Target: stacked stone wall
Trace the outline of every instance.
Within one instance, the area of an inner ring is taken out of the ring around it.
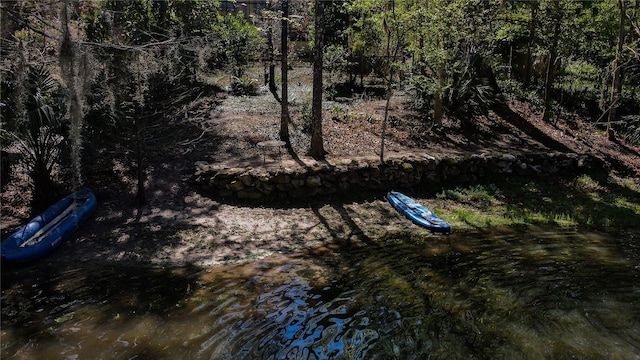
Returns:
[[[551,176],[566,175],[589,172],[599,167],[597,161],[591,156],[572,153],[538,153],[534,154],[477,154],[465,156],[440,158],[427,155],[405,154],[389,155],[382,164],[377,157],[357,157],[328,162],[310,162],[304,166],[281,164],[275,167],[222,168],[216,165],[202,162],[196,163],[194,180],[198,186],[219,196],[256,200],[274,197],[304,198],[342,193],[357,190],[384,190],[410,188],[420,186],[441,185],[445,183],[472,183],[491,176],[507,176],[512,174],[538,176]]]

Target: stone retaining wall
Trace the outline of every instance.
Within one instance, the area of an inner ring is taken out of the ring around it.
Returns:
[[[278,163],[276,167],[222,168],[213,164],[201,162],[196,163],[194,182],[203,189],[219,196],[256,200],[272,197],[303,198],[349,192],[353,190],[377,190],[398,189],[447,183],[471,183],[490,176],[505,176],[511,174],[518,174],[535,176],[566,175],[587,172],[599,166],[597,162],[592,156],[572,153],[538,153],[534,154],[476,154],[467,156],[440,158],[427,155],[405,154],[389,155],[383,164],[375,157],[362,157],[343,159],[330,162],[309,162],[304,165],[293,163]]]

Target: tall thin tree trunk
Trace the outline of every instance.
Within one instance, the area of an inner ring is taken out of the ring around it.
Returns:
[[[267,29],[267,48],[269,65],[268,68],[267,81],[268,87],[273,96],[274,96],[275,100],[281,103],[281,100],[277,92],[277,87],[275,81],[275,61],[274,56],[273,33],[273,27],[270,20]]]
[[[324,7],[323,0],[315,0],[315,42],[314,51],[313,74],[312,121],[312,132],[311,145],[309,155],[316,159],[324,159],[325,153],[323,145],[322,124],[323,69],[323,19],[324,15],[323,13]]]
[[[437,127],[441,127],[442,125],[444,113],[444,93],[445,75],[446,77],[445,68],[445,63],[443,58],[441,63],[436,64],[436,87],[434,95],[434,104],[433,125]],[[437,36],[435,46],[438,48],[442,47],[442,39],[440,38],[441,34]]]
[[[387,67],[389,72],[386,87],[386,99],[383,122],[382,127],[381,138],[380,161],[382,164],[384,161],[384,155],[386,132],[387,128],[390,103],[393,93],[392,85],[394,74],[393,63],[396,61],[401,44],[399,30],[396,37],[396,45],[392,56],[390,47],[391,41],[391,29],[387,26],[385,26],[385,30],[387,37],[386,51],[387,61]],[[392,0],[391,7],[392,5],[392,14],[395,23],[395,1]]]
[[[281,23],[281,74],[282,88],[281,111],[281,118],[279,135],[281,140],[286,142],[288,148],[292,147],[290,143],[289,128],[290,116],[288,106],[288,29],[289,23],[288,19],[289,15],[289,0],[282,0],[282,9],[283,13]]]
[[[537,18],[537,14],[538,4],[536,0],[531,3],[531,8],[529,28],[529,36],[527,46],[527,53],[526,58],[525,73],[523,85],[526,89],[529,86],[531,78],[532,51],[535,40],[535,33]]]
[[[433,121],[434,125],[439,127],[442,126],[444,113],[444,90],[445,72],[444,65],[438,65],[437,76],[437,82],[436,91],[434,97],[434,116]]]
[[[140,106],[134,100],[134,122],[137,142],[136,147],[137,175],[137,187],[136,204],[139,208],[146,204],[145,185],[145,171],[143,155],[144,149],[143,141],[144,141],[142,133],[141,112]]]
[[[609,104],[610,106],[607,123],[607,132],[609,140],[615,140],[615,133],[613,130],[612,125],[616,120],[616,115],[617,103],[622,86],[622,69],[621,60],[625,34],[625,30],[626,4],[627,0],[618,0],[619,10],[620,8],[619,29],[617,43],[616,56],[613,63],[613,80],[612,84]]]
[[[555,19],[552,42],[546,72],[545,78],[544,101],[544,108],[542,120],[546,122],[550,119],[552,111],[552,93],[555,76],[555,70],[557,58],[557,51],[560,34],[562,17],[560,13],[559,0],[554,0],[553,5],[554,5]]]
[[[386,86],[386,100],[381,135],[380,161],[382,164],[384,161],[384,154],[386,133],[388,120],[388,115],[392,93],[393,70],[391,65],[390,56],[390,33],[391,32],[387,31],[387,39],[386,50],[387,60],[388,64],[387,65],[389,73]]]
[[[60,63],[61,73],[66,84],[70,100],[69,105],[70,125],[69,134],[70,154],[71,160],[74,190],[82,185],[81,166],[81,134],[82,110],[79,96],[77,92],[74,60],[75,56],[75,49],[71,37],[68,21],[68,0],[63,3],[62,17],[64,33],[60,51]]]

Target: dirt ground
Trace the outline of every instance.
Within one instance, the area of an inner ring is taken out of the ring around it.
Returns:
[[[191,177],[197,161],[214,162],[228,166],[283,167],[294,162],[289,154],[268,154],[265,163],[257,142],[279,138],[280,105],[264,87],[258,96],[238,97],[222,94],[202,96],[179,112],[148,129],[147,159],[146,205],[138,210],[134,205],[136,182],[133,167],[106,153],[99,153],[95,162],[85,168],[85,184],[95,191],[99,204],[94,216],[53,254],[47,260],[57,262],[84,261],[132,261],[159,264],[216,264],[256,259],[275,253],[290,253],[300,251],[324,252],[336,247],[365,245],[382,235],[400,231],[407,223],[387,205],[382,193],[357,194],[348,198],[332,197],[301,201],[284,201],[246,204],[209,196],[192,186]],[[406,152],[417,151],[440,155],[487,152],[564,151],[593,154],[605,163],[612,175],[630,178],[640,185],[640,148],[606,140],[605,134],[572,114],[559,114],[556,126],[541,122],[541,115],[522,103],[510,101],[503,107],[465,125],[460,120],[445,118],[443,129],[434,129],[407,106],[409,99],[399,91],[393,97],[385,152]],[[385,101],[362,94],[342,101],[324,101],[323,129],[328,159],[379,154]],[[307,161],[306,152],[311,138],[304,132],[303,109],[311,103],[310,68],[296,67],[290,74],[290,107],[293,123],[291,130],[292,143],[299,160]],[[1,196],[2,218],[0,224],[4,238],[32,216],[23,174],[17,173]]]

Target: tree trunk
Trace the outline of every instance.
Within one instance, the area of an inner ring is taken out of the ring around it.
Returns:
[[[434,97],[434,113],[433,122],[435,126],[440,127],[442,126],[443,117],[444,113],[444,82],[445,72],[444,65],[439,65],[437,73],[437,84],[436,91]]]
[[[607,123],[607,132],[609,140],[615,140],[615,133],[613,130],[612,125],[616,120],[616,115],[617,103],[622,86],[622,68],[621,61],[625,32],[626,2],[628,0],[618,0],[620,12],[619,23],[619,29],[617,43],[616,56],[613,63],[613,79],[609,104],[609,111]]]
[[[389,63],[389,76],[387,80],[386,93],[386,100],[382,127],[381,136],[380,161],[382,163],[384,163],[384,154],[385,144],[386,132],[388,121],[388,114],[390,105],[390,101],[392,96],[392,88],[393,72],[392,68]],[[387,42],[387,54],[389,54],[389,45],[390,39]]]
[[[545,79],[544,102],[544,109],[542,119],[543,121],[547,121],[551,118],[552,96],[553,85],[555,78],[555,67],[557,59],[557,51],[561,27],[561,16],[559,6],[559,0],[555,0],[554,3],[555,19],[552,42],[546,72]]]
[[[532,53],[532,49],[534,45],[537,16],[538,3],[535,1],[531,3],[531,8],[529,28],[529,37],[527,47],[527,53],[525,69],[525,73],[523,85],[526,89],[529,87],[531,75]]]
[[[282,7],[283,15],[281,22],[281,74],[282,88],[281,111],[281,118],[279,136],[282,141],[286,142],[288,148],[292,147],[290,143],[289,128],[290,116],[288,106],[288,29],[289,23],[288,19],[289,15],[289,0],[282,0]]]
[[[135,100],[134,103],[134,122],[136,134],[136,150],[137,172],[137,187],[136,204],[138,208],[139,208],[146,204],[145,185],[145,170],[143,162],[143,153],[144,149],[143,142],[142,129],[143,125],[141,124],[140,107]]]
[[[75,55],[75,49],[71,37],[68,21],[68,1],[64,1],[63,6],[62,18],[64,31],[59,56],[61,74],[66,84],[67,89],[69,93],[69,111],[70,125],[69,134],[70,152],[73,180],[73,189],[74,191],[82,185],[81,166],[81,143],[82,113],[80,99],[76,86],[75,65],[74,61]]]
[[[397,59],[401,44],[399,31],[397,35],[396,44],[393,55],[391,53],[391,29],[387,26],[385,26],[386,35],[387,35],[386,51],[388,75],[386,87],[386,99],[383,122],[382,126],[381,139],[380,162],[384,164],[384,155],[386,134],[390,104],[393,93],[392,85],[394,74],[393,64]],[[393,17],[395,23],[395,1],[392,0],[391,4]]]
[[[277,87],[275,81],[275,61],[274,56],[273,33],[273,28],[270,22],[267,28],[267,47],[269,63],[267,78],[267,81],[268,87],[273,96],[274,96],[275,100],[281,103],[281,100],[277,92]]]
[[[323,0],[316,0],[315,5],[315,42],[314,51],[313,74],[313,88],[312,111],[312,132],[311,145],[309,155],[318,160],[324,159],[325,153],[323,145],[322,124],[322,119],[323,67],[323,6],[324,8]]]

